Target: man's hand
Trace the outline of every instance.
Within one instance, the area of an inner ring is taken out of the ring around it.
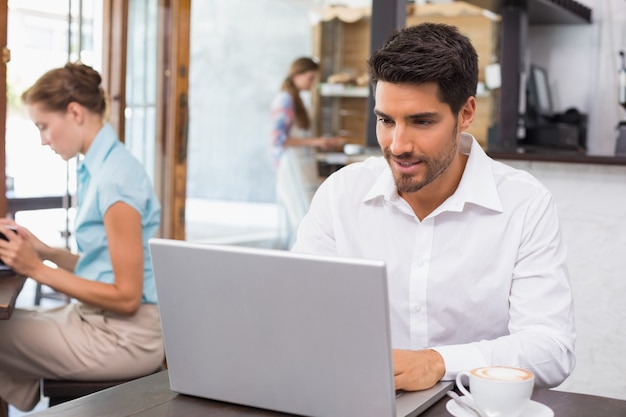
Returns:
[[[427,389],[435,385],[445,374],[445,364],[440,354],[432,349],[418,351],[404,350],[393,350],[394,377],[395,387],[396,390],[414,391]]]

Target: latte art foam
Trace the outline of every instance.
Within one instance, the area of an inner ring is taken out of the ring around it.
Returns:
[[[527,380],[532,378],[532,373],[523,369],[506,367],[484,367],[472,371],[471,373],[480,378],[495,380],[506,381],[522,381]]]

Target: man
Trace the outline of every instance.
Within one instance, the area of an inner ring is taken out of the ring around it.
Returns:
[[[300,226],[294,251],[384,260],[387,265],[395,381],[396,389],[413,390],[427,389],[441,379],[452,380],[459,371],[486,365],[505,365],[525,368],[534,372],[538,386],[557,386],[573,371],[575,336],[572,297],[566,263],[566,249],[561,237],[556,208],[550,193],[529,174],[490,159],[471,135],[464,133],[475,117],[478,70],[477,54],[468,39],[451,26],[427,23],[400,30],[369,58],[368,65],[375,92],[376,132],[383,156],[347,166],[330,177],[322,184]]]

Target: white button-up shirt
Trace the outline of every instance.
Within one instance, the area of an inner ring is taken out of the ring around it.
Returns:
[[[390,167],[381,156],[347,166],[330,176],[319,188],[299,229],[293,251],[383,260],[387,266],[392,345],[396,349],[435,349],[442,355],[446,366],[445,379],[453,379],[459,371],[486,365],[504,365],[521,367],[534,371],[537,384],[551,386],[561,383],[573,371],[575,334],[572,298],[566,262],[566,250],[562,240],[556,208],[550,193],[532,175],[490,159],[472,137],[469,156],[460,184],[453,195],[420,222],[406,201],[398,195]]]

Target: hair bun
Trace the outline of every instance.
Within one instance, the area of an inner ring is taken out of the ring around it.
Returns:
[[[73,63],[69,62],[64,67],[70,72],[72,76],[76,78],[79,84],[84,85],[91,85],[95,90],[99,88],[102,82],[101,75],[95,70],[91,67],[80,62]]]

